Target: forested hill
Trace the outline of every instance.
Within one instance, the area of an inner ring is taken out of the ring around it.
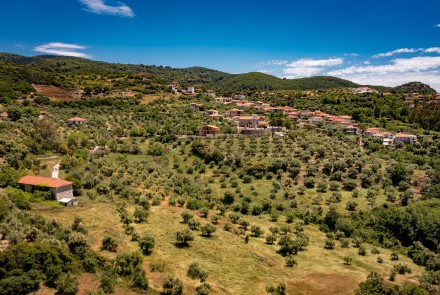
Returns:
[[[45,55],[29,57],[8,53],[0,53],[0,81],[4,81],[0,86],[0,95],[9,96],[14,92],[3,84],[19,83],[13,87],[23,89],[25,95],[30,88],[32,83],[51,84],[64,87],[72,86],[67,83],[66,75],[75,76],[77,80],[82,76],[99,76],[111,79],[136,75],[141,75],[160,84],[165,85],[170,82],[177,81],[183,86],[195,86],[199,88],[212,89],[224,94],[236,92],[291,90],[321,90],[337,88],[354,87],[360,86],[350,81],[330,76],[322,76],[294,79],[284,79],[258,72],[254,72],[242,74],[231,74],[202,67],[176,68],[165,66],[124,64],[95,61],[81,58]],[[435,90],[420,82],[413,82],[395,88],[396,91],[405,93],[418,92],[424,94],[435,93]],[[371,86],[381,91],[386,88],[379,86]]]
[[[428,85],[421,82],[410,82],[397,87],[395,89],[400,92],[407,93],[411,93],[430,94],[436,94],[436,90],[432,88]]]
[[[297,79],[283,79],[257,72],[242,74],[231,74],[201,67],[192,67],[183,69],[159,66],[154,66],[111,63],[95,61],[80,58],[55,56],[42,56],[28,57],[7,53],[0,53],[0,61],[4,66],[4,62],[16,64],[22,66],[22,71],[27,71],[30,69],[36,71],[40,70],[46,74],[51,73],[61,75],[69,74],[80,75],[92,75],[117,76],[135,74],[143,74],[150,78],[162,79],[164,83],[173,81],[177,81],[184,85],[193,85],[206,88],[212,88],[218,91],[226,92],[253,91],[295,90],[316,89],[324,89],[346,87],[356,87],[355,83],[345,80],[333,77],[316,77]],[[29,79],[29,83],[33,83],[33,79]]]

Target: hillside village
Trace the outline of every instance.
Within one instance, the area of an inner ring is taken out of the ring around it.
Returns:
[[[240,80],[230,88],[211,82],[209,74],[224,78],[226,74],[199,69],[182,71],[167,68],[97,64],[82,70],[83,60],[68,70],[69,61],[55,59],[54,68],[62,65],[62,73],[49,78],[62,82],[56,86],[33,80],[19,92],[10,92],[0,106],[0,290],[12,279],[17,280],[14,291],[30,280],[35,294],[54,294],[68,282],[78,286],[78,294],[173,294],[228,294],[275,294],[267,290],[286,290],[285,294],[318,295],[351,294],[372,281],[400,290],[415,288],[437,295],[439,286],[436,280],[440,263],[438,251],[440,160],[439,133],[436,116],[440,98],[429,86],[418,83],[394,88],[365,86],[326,77],[299,82],[322,86],[287,89],[252,83],[259,74],[251,74],[250,86]],[[10,257],[21,257],[40,252],[56,256],[49,264],[57,267],[33,266],[45,276],[22,276],[21,264]],[[275,85],[294,85],[274,77]]]
[[[351,116],[335,116],[319,111],[298,110],[288,106],[272,106],[268,103],[261,101],[252,102],[247,100],[245,94],[237,94],[230,97],[216,97],[214,90],[208,90],[207,95],[214,99],[215,103],[223,104],[224,105],[234,107],[222,115],[216,110],[212,109],[204,111],[213,121],[217,121],[222,118],[234,121],[237,126],[237,134],[255,135],[280,133],[285,132],[287,128],[270,126],[267,117],[272,113],[285,115],[294,124],[300,128],[331,124],[345,128],[346,133],[352,135],[361,135],[381,139],[385,146],[402,143],[403,144],[415,144],[418,136],[410,134],[400,133],[395,134],[380,130],[380,128],[367,128],[363,131],[360,130],[357,123],[353,121]],[[218,135],[221,129],[214,125],[206,125],[200,127],[199,132],[200,136]],[[377,93],[376,90],[364,87],[350,89],[354,94],[371,93]],[[203,104],[194,102],[189,104],[190,109],[199,109],[203,108]],[[191,96],[195,94],[194,87],[190,87],[187,92],[182,93]],[[253,110],[258,112],[258,114],[244,115],[249,110]],[[440,94],[437,94],[435,99],[440,101]],[[176,84],[172,84],[173,90],[176,91]],[[269,93],[268,95],[274,97],[276,93]],[[412,93],[411,97],[418,95]]]

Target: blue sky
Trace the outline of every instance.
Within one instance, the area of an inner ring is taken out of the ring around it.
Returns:
[[[280,77],[294,78],[318,75],[331,75],[352,80],[362,84],[379,84],[393,86],[407,82],[417,80],[430,84],[440,91],[440,1],[376,0],[297,0],[245,1],[235,0],[213,1],[91,0],[14,0],[1,2],[0,21],[0,51],[26,55],[55,54],[77,56],[113,62],[184,67],[198,65],[233,73],[260,71]]]

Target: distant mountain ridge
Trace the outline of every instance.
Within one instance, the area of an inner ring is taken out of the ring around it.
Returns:
[[[177,81],[183,85],[191,85],[215,90],[223,93],[261,91],[294,90],[322,90],[335,88],[356,87],[361,86],[351,81],[329,76],[319,76],[295,79],[285,79],[258,72],[253,72],[241,74],[231,74],[202,67],[174,68],[166,66],[142,65],[111,63],[71,57],[43,55],[30,57],[7,53],[0,53],[0,63],[5,62],[23,66],[20,71],[25,72],[30,69],[34,72],[40,71],[47,81],[56,80],[54,76],[61,74],[106,75],[119,75],[142,74],[154,79],[162,79],[163,83]],[[427,85],[419,82],[414,82],[413,88],[404,85],[394,88],[401,93],[406,89],[416,89],[420,94],[424,91],[436,92]],[[391,88],[380,86],[369,86],[380,91]],[[28,83],[36,83],[31,78]],[[0,70],[0,79],[3,75]],[[49,74],[50,79],[46,78]]]

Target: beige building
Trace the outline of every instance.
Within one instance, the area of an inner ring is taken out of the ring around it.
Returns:
[[[216,126],[212,125],[206,125],[201,127],[200,127],[198,131],[199,131],[199,136],[214,135],[219,133],[221,129]]]

